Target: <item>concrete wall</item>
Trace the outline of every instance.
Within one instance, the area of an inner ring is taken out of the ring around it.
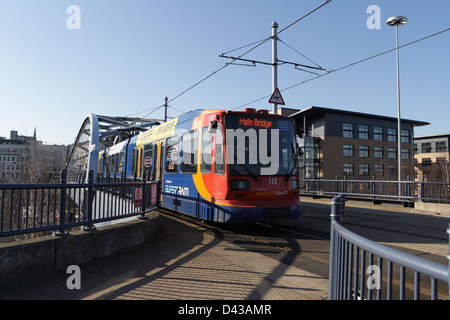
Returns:
[[[0,244],[0,285],[11,283],[18,279],[54,271],[58,269],[63,269],[72,264],[80,264],[87,261],[112,254],[120,250],[140,244],[155,237],[160,227],[160,217],[158,211],[153,211],[146,214],[148,220],[135,219],[131,221],[99,228],[94,231],[75,231],[65,236],[48,236],[11,243]]]
[[[416,209],[428,211],[438,213],[436,214],[446,216],[450,217],[450,204],[431,203],[416,201],[418,202],[414,202],[414,208]]]

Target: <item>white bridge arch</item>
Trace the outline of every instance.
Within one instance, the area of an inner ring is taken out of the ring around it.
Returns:
[[[70,183],[86,183],[88,178],[88,172],[92,169],[95,178],[97,173],[99,152],[118,142],[122,141],[149,129],[150,127],[161,124],[155,119],[104,116],[90,113],[83,122],[79,131],[71,152],[67,166],[67,181]]]

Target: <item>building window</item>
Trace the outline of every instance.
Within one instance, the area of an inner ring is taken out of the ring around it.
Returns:
[[[387,131],[387,141],[392,142],[396,142],[397,140],[397,133],[395,128],[388,128]]]
[[[378,174],[383,175],[383,164],[374,164],[374,174]]]
[[[401,130],[401,143],[410,143],[410,131],[408,130]]]
[[[354,155],[354,146],[352,145],[343,145],[343,156],[346,157],[353,157]]]
[[[359,164],[359,175],[362,176],[368,176],[369,174],[369,164]]]
[[[401,152],[401,158],[404,159],[410,159],[410,150],[408,149],[402,149]]]
[[[352,163],[344,163],[343,166],[343,170],[344,176],[353,176],[354,174],[354,164]]]
[[[373,130],[373,139],[376,141],[383,141],[383,131],[382,127],[374,127]]]
[[[384,154],[383,149],[383,147],[374,147],[374,158],[376,158],[380,159],[384,157],[383,152]]]
[[[359,139],[362,139],[367,140],[368,138],[369,130],[367,125],[359,125],[358,128],[358,135]]]
[[[431,158],[423,158],[422,161],[422,166],[431,166],[432,162]]]
[[[360,146],[359,149],[359,157],[364,158],[368,158],[369,156],[369,147],[367,146]]]
[[[389,176],[396,176],[397,174],[397,166],[395,165],[388,165],[388,172]]]
[[[353,124],[347,123],[343,123],[343,137],[346,138],[353,138]]]
[[[444,141],[439,141],[441,142],[436,142],[436,152],[446,152],[447,150],[446,142]]]
[[[422,153],[431,153],[432,151],[431,143],[422,143]]]
[[[397,148],[388,148],[388,158],[391,159],[397,159]]]

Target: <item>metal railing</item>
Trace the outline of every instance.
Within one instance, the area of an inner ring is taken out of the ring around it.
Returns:
[[[393,249],[362,237],[344,228],[342,224],[345,210],[345,195],[333,197],[331,212],[330,257],[329,280],[329,300],[347,300],[372,299],[375,292],[377,300],[404,300],[412,296],[414,300],[425,299],[449,299],[449,292],[450,276],[449,267]],[[450,237],[450,226],[447,231]],[[446,258],[450,260],[450,253]]]
[[[72,228],[81,226],[86,230],[95,229],[94,224],[135,216],[145,217],[145,212],[158,208],[159,181],[144,181],[121,182],[104,182],[94,183],[93,172],[89,172],[88,182],[72,184],[67,182],[67,173],[65,169],[61,171],[61,183],[49,184],[0,184],[0,243],[4,237],[21,235],[31,233],[46,233],[53,231],[58,235],[67,233]]]
[[[309,179],[301,181],[300,190],[300,195],[315,196],[334,196],[345,193],[348,198],[354,198],[369,199],[375,201],[426,201],[446,203],[450,203],[450,183],[417,181],[401,181],[369,180],[341,180],[337,179]]]

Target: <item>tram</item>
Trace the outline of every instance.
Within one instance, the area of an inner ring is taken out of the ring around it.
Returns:
[[[296,139],[297,131],[293,120],[285,116],[271,114],[266,110],[257,110],[248,108],[241,112],[218,110],[194,110],[112,146],[99,153],[99,173],[105,175],[113,173],[117,176],[142,178],[145,173],[152,179],[161,181],[161,207],[209,221],[228,223],[241,223],[266,220],[289,219],[297,219],[302,211],[299,195],[299,180],[297,166],[299,151]]]

